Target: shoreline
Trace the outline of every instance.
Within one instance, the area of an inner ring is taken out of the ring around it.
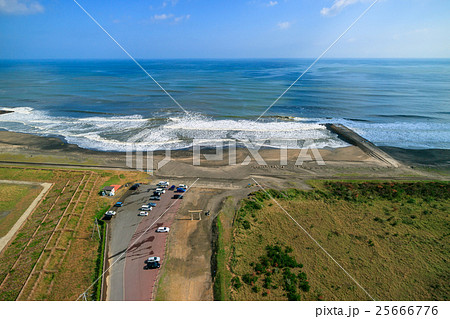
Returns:
[[[33,157],[37,159],[40,157],[51,156],[63,156],[69,159],[68,164],[84,163],[93,165],[98,164],[98,160],[103,159],[98,166],[115,166],[116,168],[125,167],[127,165],[117,165],[118,161],[124,164],[126,152],[118,151],[105,151],[82,148],[75,144],[71,144],[59,137],[51,137],[41,136],[29,133],[21,133],[4,130],[0,132],[0,150],[2,154],[0,161],[5,161],[6,157],[6,153],[18,155],[20,154],[28,158],[26,162],[30,161]],[[380,146],[379,148],[397,161],[409,166],[445,167],[450,166],[450,150],[446,149],[407,149],[389,146]],[[359,148],[356,146],[350,146],[338,148],[327,148],[319,149],[321,155],[339,154],[340,156],[334,159],[340,161],[352,160],[349,150],[353,148]],[[188,149],[183,149],[171,150],[171,156],[176,159],[187,158],[192,158],[193,151],[191,147]],[[258,153],[265,154],[275,154],[280,153],[280,149],[270,148],[261,148]],[[215,154],[216,149],[208,147],[201,147],[201,154]],[[241,157],[249,152],[244,148],[236,148],[237,157]],[[166,151],[162,150],[153,151],[154,157],[164,157]],[[288,153],[298,152],[300,149],[289,149]],[[23,162],[17,160],[17,156],[13,156],[10,161]],[[228,150],[224,149],[224,156],[228,154]],[[342,157],[343,153],[348,153],[347,156]]]

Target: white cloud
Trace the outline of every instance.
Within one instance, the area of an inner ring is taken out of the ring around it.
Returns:
[[[272,7],[278,4],[278,1],[271,1],[265,5],[269,6],[267,7]]]
[[[278,24],[279,29],[286,30],[284,29],[289,29],[292,25],[292,23],[288,21],[284,21],[286,22],[282,22],[278,23]]]
[[[152,18],[155,20],[161,21],[159,20],[165,20],[169,19],[173,17],[173,14],[159,14],[161,15],[155,14]]]
[[[178,0],[171,0],[169,1],[163,1],[162,6],[164,8],[168,6],[169,4],[169,3],[173,6],[175,6],[178,2]]]
[[[40,13],[44,12],[44,8],[38,1],[24,0],[0,0],[0,13],[7,14],[12,14],[23,15]]]
[[[190,19],[191,15],[189,14],[178,16],[173,15],[175,14],[168,14],[162,13],[164,14],[155,14],[152,18],[153,21],[168,21],[176,23]]]
[[[324,7],[320,12],[323,16],[333,16],[339,13],[343,9],[348,6],[359,2],[363,2],[367,0],[334,0],[334,2],[332,6],[328,8]]]
[[[181,21],[190,19],[190,14],[186,14],[188,15],[185,15],[177,17],[174,18],[174,22],[179,22]]]

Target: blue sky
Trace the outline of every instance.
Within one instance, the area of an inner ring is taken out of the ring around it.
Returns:
[[[348,27],[374,0],[148,0],[77,0],[112,36],[136,58],[315,58]],[[107,35],[71,0],[0,0],[0,59],[24,59],[83,58],[118,59],[127,57]],[[327,58],[433,58],[437,57],[450,58],[450,0],[381,0],[326,54]]]

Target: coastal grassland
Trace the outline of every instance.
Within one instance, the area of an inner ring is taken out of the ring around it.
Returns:
[[[446,182],[391,182],[313,181],[313,192],[290,189],[282,191],[268,190],[272,197],[313,237],[377,300],[447,300],[450,292],[449,240],[450,184]],[[233,300],[370,300],[368,296],[288,217],[266,193],[258,191],[242,201],[232,228],[233,240],[226,241],[230,236],[225,227],[219,227],[219,244],[216,282],[219,299],[227,299],[226,289]],[[221,262],[220,249],[221,242],[229,246],[221,249],[229,252],[225,263]],[[222,279],[226,272],[232,276],[231,280]],[[221,213],[218,221],[223,224],[224,217]]]
[[[31,181],[40,182],[46,182],[51,180],[54,176],[54,169],[41,169],[25,167],[8,167],[0,166],[0,179],[7,180]]]
[[[232,197],[227,197],[224,202],[221,210],[214,223],[214,227],[216,238],[215,242],[216,246],[214,250],[215,255],[214,256],[216,272],[214,280],[214,300],[228,301],[231,300],[230,288],[231,286],[231,274],[228,268],[228,264],[231,254],[232,245],[227,244],[232,242],[232,236],[233,220],[235,213],[235,208]]]
[[[30,155],[23,153],[16,154],[14,153],[2,152],[0,155],[0,161],[30,163],[30,164],[37,163],[49,163],[53,164],[76,165],[99,165],[99,162],[94,160],[87,156],[83,157],[77,156],[67,156],[63,154],[57,156],[53,155]]]
[[[5,236],[12,227],[40,192],[42,188],[37,185],[15,184],[0,184],[0,237]]]
[[[118,182],[122,184],[128,181],[143,181],[147,175],[139,172],[125,172],[90,170],[78,170],[16,167],[0,167],[0,179],[22,180],[46,182],[51,182],[53,186],[37,208],[23,225],[11,242],[0,254],[0,300],[74,300],[89,287],[97,278],[100,258],[104,251],[102,247],[104,237],[92,236],[95,218],[99,216],[107,209],[124,193],[124,188],[114,197],[98,197],[99,187],[117,173],[119,177]],[[87,299],[98,299],[98,287],[94,285],[87,293]]]

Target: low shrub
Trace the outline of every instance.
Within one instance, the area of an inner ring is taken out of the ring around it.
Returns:
[[[239,277],[235,276],[237,277],[233,277],[231,281],[233,286],[235,289],[239,289],[242,285],[241,281],[240,281]]]
[[[253,288],[252,286],[252,291],[255,293],[259,293],[260,292],[260,288],[258,286],[254,286]]]
[[[250,274],[246,274],[242,276],[242,278],[243,282],[249,285],[251,285],[256,282],[258,278],[254,275]]]

